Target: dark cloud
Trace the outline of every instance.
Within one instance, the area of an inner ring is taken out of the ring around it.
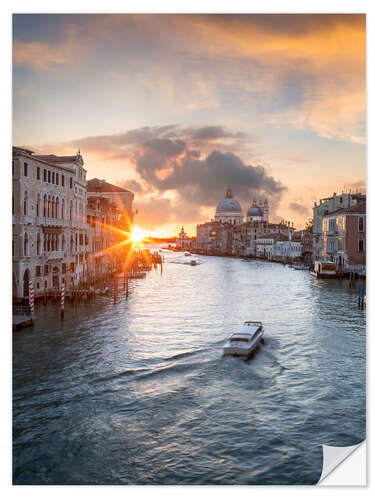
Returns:
[[[192,132],[192,139],[205,140],[209,140],[227,138],[237,138],[241,139],[246,137],[246,134],[242,132],[232,133],[227,130],[222,126],[205,126],[198,129]]]
[[[311,210],[312,209],[306,206],[295,202],[291,202],[290,204],[289,202],[289,209],[301,215],[306,215],[310,214]]]
[[[200,158],[195,150],[191,152],[186,145],[182,151],[181,144],[171,141],[173,144],[163,143],[165,150],[161,147],[161,143],[157,143],[155,148],[149,142],[136,161],[136,171],[143,180],[161,192],[169,190],[175,190],[183,200],[203,206],[211,206],[221,199],[226,188],[230,186],[238,199],[248,201],[251,195],[255,193],[262,193],[274,200],[279,198],[287,188],[265,172],[264,167],[259,165],[247,165],[236,155],[230,152],[225,153],[214,151],[207,155]],[[169,153],[173,150],[178,151],[172,158]]]

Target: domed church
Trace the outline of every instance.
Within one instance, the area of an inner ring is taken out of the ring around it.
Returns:
[[[262,222],[260,221],[268,222],[269,212],[269,208],[268,204],[267,199],[265,199],[263,204],[261,203],[257,203],[255,199],[253,199],[253,203],[252,204],[249,208],[247,214],[247,222]]]
[[[241,207],[238,201],[233,197],[233,193],[231,189],[227,189],[225,198],[219,202],[216,209],[215,220],[217,222],[234,224],[235,225],[241,224],[243,221],[243,216]]]

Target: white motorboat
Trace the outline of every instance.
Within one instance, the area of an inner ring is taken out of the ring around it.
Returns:
[[[235,333],[231,335],[231,336],[224,346],[223,350],[224,352],[224,356],[248,356],[259,346],[260,342],[264,342],[263,336],[264,330],[262,322],[256,321],[245,321],[243,326]]]
[[[190,263],[191,266],[196,266],[197,265],[197,261],[195,260],[191,260]]]
[[[185,256],[191,256],[191,253],[189,252],[185,252]]]

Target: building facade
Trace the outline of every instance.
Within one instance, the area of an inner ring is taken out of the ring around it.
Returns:
[[[13,235],[12,242],[13,268],[13,298],[28,297],[28,281],[32,281],[36,296],[52,290],[58,290],[63,281],[68,288],[79,282],[85,272],[89,248],[87,236],[86,209],[86,174],[83,159],[79,152],[73,156],[36,155],[30,150],[14,147],[12,162],[12,179],[13,183],[12,212]]]
[[[13,298],[17,300],[27,298],[29,293],[29,280],[33,285],[36,297],[60,291],[63,282],[67,291],[76,288],[83,282],[108,272],[120,261],[127,249],[124,245],[114,252],[106,252],[107,249],[126,239],[127,231],[131,230],[134,215],[132,207],[134,196],[132,192],[97,179],[89,182],[93,193],[88,197],[86,174],[83,158],[79,152],[74,156],[38,155],[27,149],[14,147],[12,162],[12,182],[13,186],[12,207],[12,216]]]
[[[340,209],[347,209],[366,199],[366,195],[359,193],[346,193],[342,192],[341,194],[333,193],[333,196],[326,198],[320,199],[319,203],[315,202],[313,209],[313,254],[312,256],[313,260],[321,260],[322,256],[323,246],[322,223],[323,217],[324,217]]]
[[[123,229],[130,232],[134,217],[133,207],[134,193],[127,189],[116,186],[105,181],[95,178],[88,181],[87,190],[89,196],[95,196],[109,200],[117,209],[122,214],[123,222]]]
[[[322,237],[323,241],[322,258],[326,260],[335,261],[337,269],[344,271],[350,270],[351,266],[366,266],[366,202],[362,201],[349,208],[336,211],[322,218]]]

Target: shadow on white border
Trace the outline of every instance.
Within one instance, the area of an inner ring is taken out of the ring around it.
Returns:
[[[323,452],[323,464],[321,476],[318,482],[318,486],[366,486],[366,441],[352,446],[342,447],[336,447],[322,444]]]

